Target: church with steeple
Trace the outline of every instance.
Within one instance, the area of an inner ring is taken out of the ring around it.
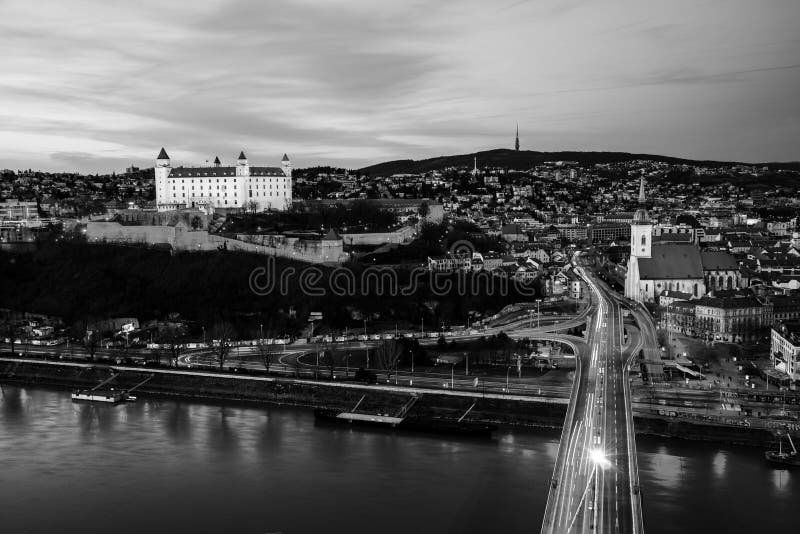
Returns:
[[[214,160],[213,165],[201,167],[173,167],[166,151],[162,148],[156,159],[155,171],[156,205],[158,211],[165,211],[188,208],[229,208],[252,209],[256,211],[275,210],[286,210],[292,205],[292,165],[287,155],[282,156],[281,167],[251,166],[243,151],[239,154],[235,165],[223,166],[218,156]]]
[[[646,205],[645,182],[643,176],[640,180],[638,208],[635,213],[631,225],[630,253],[625,282],[625,296],[642,303],[656,303],[661,295],[667,292],[678,292],[683,294],[687,300],[702,298],[709,290],[734,289],[741,287],[742,279],[738,264],[730,254],[724,251],[702,251],[696,244],[654,241],[653,231],[654,225],[649,216]]]

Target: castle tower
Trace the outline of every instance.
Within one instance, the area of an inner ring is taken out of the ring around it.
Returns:
[[[288,154],[284,154],[282,160],[281,159],[282,168],[283,171],[286,177],[291,177],[292,173],[292,164],[290,160],[287,155]]]
[[[163,146],[157,157],[154,172],[155,176],[156,198],[156,208],[160,210],[160,204],[166,202],[167,196],[167,179],[171,171],[170,159]]]
[[[218,157],[219,156],[215,157],[213,164],[214,167],[220,167],[221,165],[221,163]]]
[[[640,180],[639,207],[635,213],[631,227],[631,247],[630,251],[632,257],[650,258],[652,251],[652,234],[653,226],[646,209],[645,184],[643,175]]]
[[[236,176],[242,176],[246,177],[249,176],[249,166],[248,161],[243,151],[241,151],[239,156],[237,159]]]
[[[520,147],[519,140],[519,132],[518,123],[516,129],[515,147],[515,151],[519,151],[519,145]]]

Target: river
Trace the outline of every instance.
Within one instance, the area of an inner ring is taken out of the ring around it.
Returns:
[[[116,406],[72,403],[67,392],[5,385],[0,396],[0,528],[4,532],[63,534],[109,531],[117,534],[168,533],[411,533],[527,533],[539,531],[558,443],[557,431],[502,431],[492,440],[475,440],[320,426],[308,410],[152,399]],[[741,533],[797,531],[796,505],[800,500],[800,473],[772,469],[763,464],[762,450],[640,437],[638,447],[646,533]]]

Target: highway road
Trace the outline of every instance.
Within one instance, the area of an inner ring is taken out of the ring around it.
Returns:
[[[643,533],[635,444],[628,375],[628,367],[640,343],[632,339],[628,343],[625,338],[621,303],[609,288],[591,273],[578,267],[577,271],[598,299],[598,305],[588,329],[588,349],[580,354],[573,391],[564,426],[541,533],[596,532]]]

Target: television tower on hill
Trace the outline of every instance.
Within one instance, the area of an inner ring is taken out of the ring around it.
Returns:
[[[515,151],[519,151],[519,131],[518,124],[517,122],[516,130],[515,147]]]

